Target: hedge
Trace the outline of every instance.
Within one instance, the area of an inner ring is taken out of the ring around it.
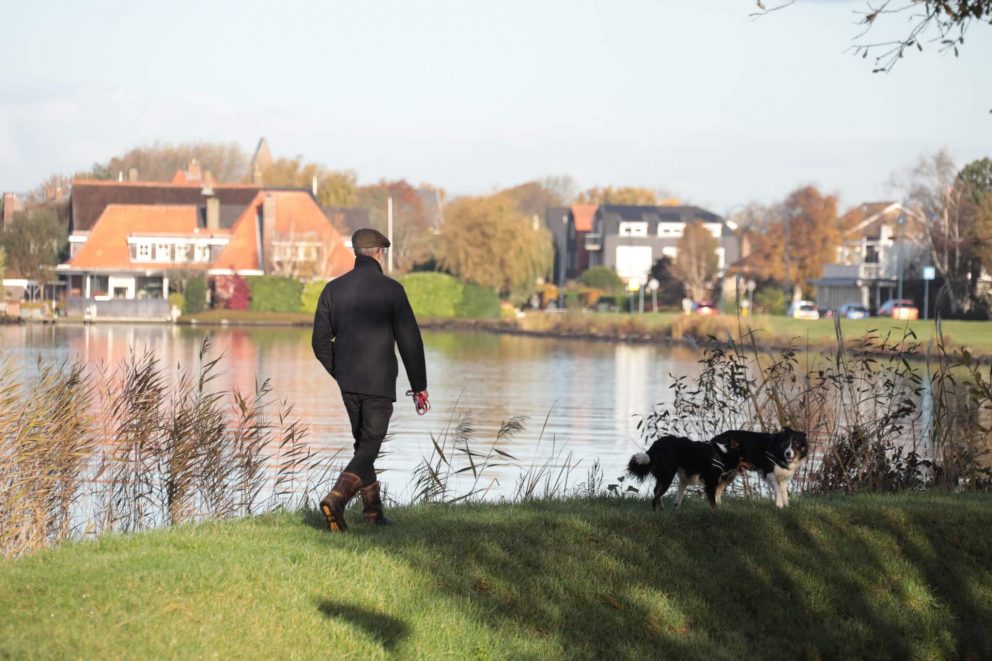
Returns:
[[[251,292],[251,310],[258,312],[298,312],[301,308],[301,295],[303,291],[303,285],[297,279],[281,276],[261,276],[247,279],[249,288]]]
[[[500,305],[497,293],[493,290],[470,283],[463,283],[448,274],[428,272],[416,272],[407,275],[401,280],[416,316],[426,318],[500,318]]]
[[[461,299],[455,306],[455,315],[460,318],[473,319],[500,318],[500,303],[498,294],[495,290],[472,283],[464,283]]]
[[[301,295],[300,304],[301,311],[311,313],[315,313],[319,297],[326,285],[325,281],[312,281],[303,286]]]
[[[205,279],[201,277],[195,277],[187,280],[184,293],[185,299],[185,305],[182,311],[187,314],[193,314],[201,312],[205,310],[207,306],[207,283]]]

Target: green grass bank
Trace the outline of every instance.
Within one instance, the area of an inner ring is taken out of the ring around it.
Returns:
[[[613,341],[660,342],[693,340],[702,343],[710,335],[726,337],[728,333],[736,337],[738,332],[737,318],[729,316],[700,317],[671,312],[641,315],[582,312],[554,313],[532,312],[519,319],[506,319],[435,317],[425,314],[418,315],[418,319],[425,328],[480,330],[550,337],[599,339]],[[796,343],[798,347],[816,351],[836,348],[835,328],[833,319],[810,321],[777,316],[760,315],[742,320],[745,330],[755,331],[759,345],[780,348]],[[181,317],[183,323],[246,325],[285,325],[310,326],[313,317],[312,313],[285,313],[221,310],[211,310]],[[873,318],[865,320],[842,320],[841,325],[846,340],[855,341],[870,331],[880,334],[892,333],[893,337],[901,337],[906,328],[912,329],[924,348],[935,339],[935,325],[932,320],[902,321],[884,318]],[[975,356],[992,357],[992,321],[969,321],[950,320],[942,322],[944,341],[949,349],[967,347]]]
[[[646,500],[616,499],[549,501],[509,505],[416,506],[393,510],[397,525],[381,529],[356,525],[344,537],[326,534],[314,513],[278,513],[247,520],[200,524],[66,545],[0,565],[0,658],[138,658],[218,656],[224,658],[764,658],[992,658],[992,495],[924,495],[794,498],[792,508],[779,512],[767,501],[731,500],[715,513],[693,498],[684,511],[652,513]]]

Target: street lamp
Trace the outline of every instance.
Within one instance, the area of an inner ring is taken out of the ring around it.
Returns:
[[[783,217],[784,233],[784,247],[785,273],[787,292],[787,300],[791,301],[794,295],[791,278],[790,247],[790,228],[791,220],[794,210],[791,209],[786,211]]]
[[[660,287],[660,282],[655,278],[651,278],[648,283],[648,288],[652,294],[652,312],[657,312],[657,292]]]
[[[904,238],[905,216],[905,207],[900,204],[900,213],[897,221],[899,230],[898,242],[897,263],[898,279],[897,300],[902,300],[903,296],[903,273],[904,267],[903,248]]]

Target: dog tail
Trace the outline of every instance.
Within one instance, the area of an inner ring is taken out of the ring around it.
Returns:
[[[627,473],[639,481],[643,481],[650,472],[651,464],[651,456],[646,452],[641,452],[632,456],[627,466]]]

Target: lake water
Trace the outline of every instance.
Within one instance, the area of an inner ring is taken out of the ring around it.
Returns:
[[[432,450],[430,432],[438,436],[449,421],[463,414],[470,415],[475,429],[474,440],[480,450],[489,449],[502,422],[513,416],[528,416],[526,430],[498,446],[528,466],[551,456],[555,447],[566,447],[578,465],[571,472],[570,485],[581,481],[594,460],[599,460],[608,481],[620,474],[631,454],[640,450],[636,416],[648,413],[654,403],[669,401],[670,373],[689,376],[698,372],[698,354],[688,348],[537,338],[469,332],[424,332],[432,410],[426,417],[417,417],[410,401],[401,396],[409,388],[403,369],[398,383],[399,395],[386,454],[377,464],[389,492],[402,501],[412,495],[411,472]],[[276,395],[294,404],[296,416],[309,427],[311,444],[322,451],[351,450],[350,426],[337,387],[313,356],[308,328],[249,328],[137,325],[56,325],[0,326],[0,347],[13,354],[21,369],[31,373],[38,357],[57,360],[76,357],[90,365],[113,364],[125,359],[131,351],[152,350],[164,365],[194,366],[202,337],[210,335],[214,353],[223,353],[221,388],[251,392],[256,379],[270,379]],[[495,493],[510,494],[520,471],[503,468]]]

